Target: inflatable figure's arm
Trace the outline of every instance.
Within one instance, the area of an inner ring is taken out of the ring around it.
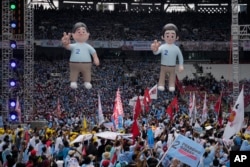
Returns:
[[[64,48],[69,50],[70,46],[70,41],[71,33],[68,33],[68,35],[65,31],[63,34],[62,40],[61,38],[62,44]]]

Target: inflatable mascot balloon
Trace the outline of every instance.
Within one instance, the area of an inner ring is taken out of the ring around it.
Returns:
[[[163,91],[165,90],[165,79],[167,74],[169,74],[169,91],[174,92],[175,90],[175,85],[176,75],[175,68],[177,59],[178,57],[179,65],[179,72],[183,71],[184,70],[183,63],[184,62],[182,53],[180,49],[176,44],[175,46],[175,41],[178,40],[178,29],[174,24],[170,23],[164,26],[162,30],[162,38],[165,42],[163,45],[162,43],[156,40],[151,44],[151,49],[155,55],[161,54],[161,62],[160,75],[158,85],[158,90]]]
[[[74,25],[72,30],[72,34],[70,33],[67,34],[66,32],[63,33],[62,42],[64,48],[71,51],[70,62],[69,61],[70,73],[70,87],[74,89],[78,88],[77,81],[80,72],[82,74],[83,78],[84,85],[86,89],[91,89],[92,87],[91,81],[91,77],[92,57],[94,62],[94,63],[97,67],[100,63],[96,51],[92,46],[85,42],[89,39],[89,32],[87,27],[84,23],[80,22],[79,22]],[[70,42],[71,34],[75,42],[71,44]]]

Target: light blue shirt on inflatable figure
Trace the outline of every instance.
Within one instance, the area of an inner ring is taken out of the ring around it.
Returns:
[[[86,43],[73,43],[75,44],[70,44],[71,55],[70,58],[70,62],[92,62],[91,55],[92,55],[97,52],[96,51],[92,46]],[[83,56],[80,55],[85,55]]]

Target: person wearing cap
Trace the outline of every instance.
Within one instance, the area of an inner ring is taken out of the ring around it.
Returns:
[[[70,69],[70,87],[74,89],[78,88],[77,84],[77,80],[80,72],[82,74],[83,78],[84,85],[86,89],[91,89],[92,87],[91,81],[91,77],[92,57],[94,62],[94,63],[97,67],[100,63],[96,51],[92,46],[87,43],[88,38],[89,40],[89,35],[90,35],[87,27],[86,24],[82,23],[83,22],[78,22],[73,26],[72,33],[73,34],[64,32],[61,40],[64,48],[71,51],[70,61],[69,65]],[[71,35],[72,35],[75,41],[76,42],[71,44],[70,41]]]

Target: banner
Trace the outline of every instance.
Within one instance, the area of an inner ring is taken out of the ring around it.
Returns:
[[[153,41],[106,41],[90,40],[87,42],[95,48],[120,48],[121,50],[140,51],[149,51],[151,50],[150,46]],[[177,45],[183,49],[185,51],[229,51],[230,49],[230,42],[224,42],[204,41],[178,41]],[[52,40],[47,39],[43,40],[35,40],[34,43],[36,46],[45,47],[62,47],[61,40]],[[250,51],[250,42],[246,40],[247,41],[240,41],[239,46],[244,51]],[[24,49],[24,45],[25,45],[24,41],[20,40],[17,40],[17,49]],[[4,42],[0,41],[0,48],[5,48],[9,47],[9,41]],[[72,43],[74,42],[73,40]]]
[[[151,50],[150,46],[153,41],[104,41],[94,40],[90,40],[87,42],[95,48],[120,48],[121,50],[140,51],[149,51]],[[178,41],[177,45],[186,51],[229,51],[230,49],[230,41],[225,42],[203,41]],[[33,42],[37,45],[35,46],[48,47],[62,47],[61,40],[52,40],[46,39],[44,40],[36,40]],[[239,46],[240,47],[245,51],[250,51],[250,42],[246,40],[247,41],[240,41]],[[25,45],[24,41],[20,40],[17,40],[17,49],[24,49],[24,45]],[[4,47],[5,48],[9,47],[9,41],[4,42],[0,41],[0,48]],[[74,42],[73,40],[72,43]]]
[[[200,144],[182,135],[178,135],[177,137],[172,144],[167,152],[167,155],[176,158],[182,162],[189,165],[190,166],[194,167],[198,165],[199,162],[205,151],[204,147]]]

